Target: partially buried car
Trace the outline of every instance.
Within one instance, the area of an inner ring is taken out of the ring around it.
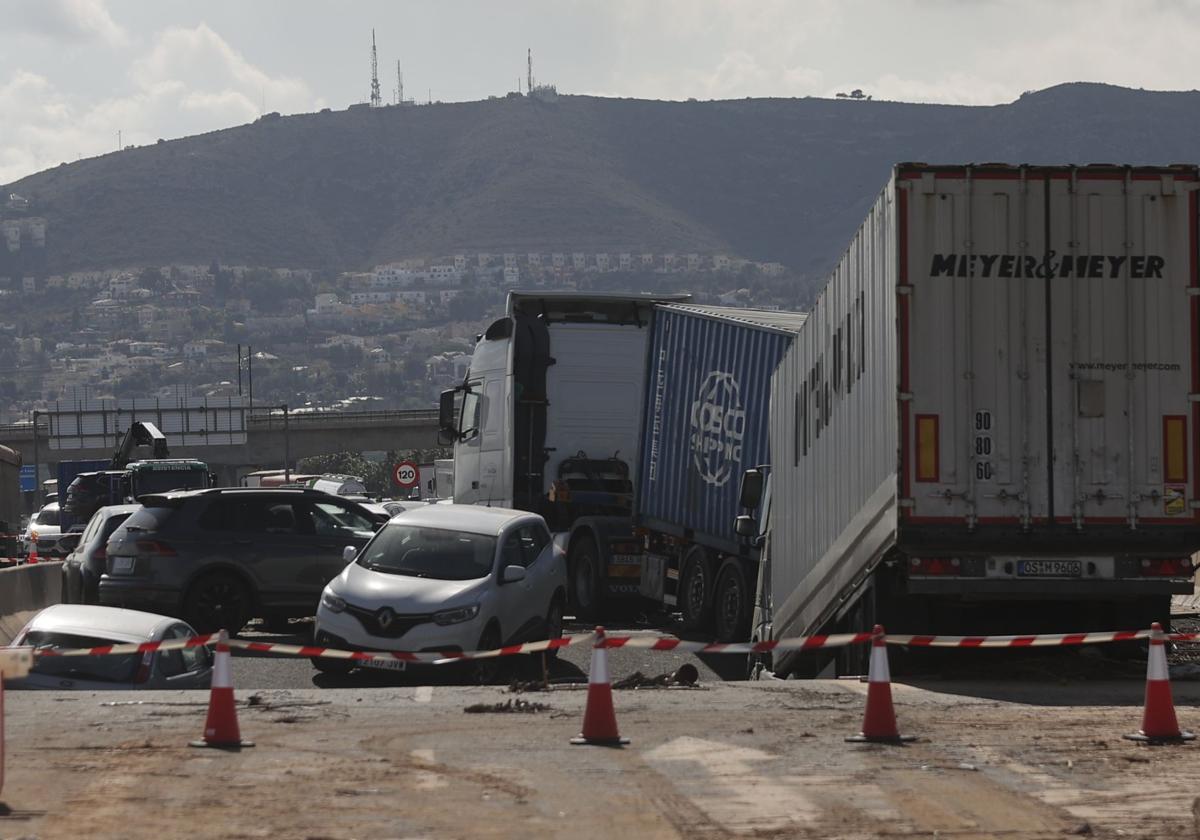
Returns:
[[[511,643],[561,637],[567,577],[564,555],[553,541],[543,517],[523,511],[465,505],[430,505],[398,515],[386,524],[323,591],[314,629],[315,645],[347,650],[457,651],[496,648]],[[318,670],[343,673],[356,666],[353,661],[318,656],[312,660]],[[404,668],[400,660],[374,660],[359,667]],[[494,660],[480,660],[481,678],[494,676]]]
[[[187,639],[197,635],[190,626],[174,618],[143,612],[99,606],[58,604],[38,612],[15,637],[13,646],[27,646],[52,653],[36,655],[33,667],[27,676],[5,682],[7,687],[30,689],[77,689],[82,690],[207,688],[211,681],[212,655],[208,648],[199,646],[173,650],[91,656],[55,656],[51,651]]]

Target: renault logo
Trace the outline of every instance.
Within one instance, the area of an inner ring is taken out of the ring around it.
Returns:
[[[395,619],[395,613],[390,607],[382,607],[377,613],[377,621],[380,628],[384,630],[388,629]]]

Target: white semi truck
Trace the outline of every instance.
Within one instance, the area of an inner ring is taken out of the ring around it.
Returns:
[[[758,563],[757,549],[737,537],[734,522],[741,471],[767,458],[767,396],[771,375],[806,317],[799,314],[692,305],[685,296],[511,292],[505,315],[479,337],[465,382],[442,396],[441,421],[445,443],[454,442],[454,502],[516,507],[541,513],[566,540],[572,604],[580,616],[597,617],[607,602],[644,598],[681,611],[690,628],[711,628],[715,636],[731,642],[748,634]]]
[[[769,470],[753,470],[744,481],[739,532],[764,548],[753,634],[759,640],[869,627],[878,620],[896,632],[1032,633],[1051,630],[1131,629],[1169,620],[1169,596],[1193,590],[1191,555],[1200,548],[1200,337],[1196,167],[902,165],[897,166],[777,370],[771,386]],[[814,660],[807,655],[773,663],[778,671],[802,669]]]

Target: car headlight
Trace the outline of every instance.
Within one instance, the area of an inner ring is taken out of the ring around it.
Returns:
[[[321,605],[333,613],[342,613],[346,607],[346,601],[327,590],[322,593],[321,601]]]
[[[480,604],[472,604],[472,605],[445,610],[438,612],[433,615],[433,619],[435,623],[442,626],[466,622],[476,617],[480,610]]]

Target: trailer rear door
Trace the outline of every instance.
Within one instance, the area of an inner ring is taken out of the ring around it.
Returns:
[[[1031,529],[1052,521],[1082,530],[1092,525],[1195,527],[1198,465],[1197,363],[1196,168],[1142,169],[1104,166],[1075,168],[957,167],[900,170],[899,324],[902,510],[909,523],[1017,524]]]

